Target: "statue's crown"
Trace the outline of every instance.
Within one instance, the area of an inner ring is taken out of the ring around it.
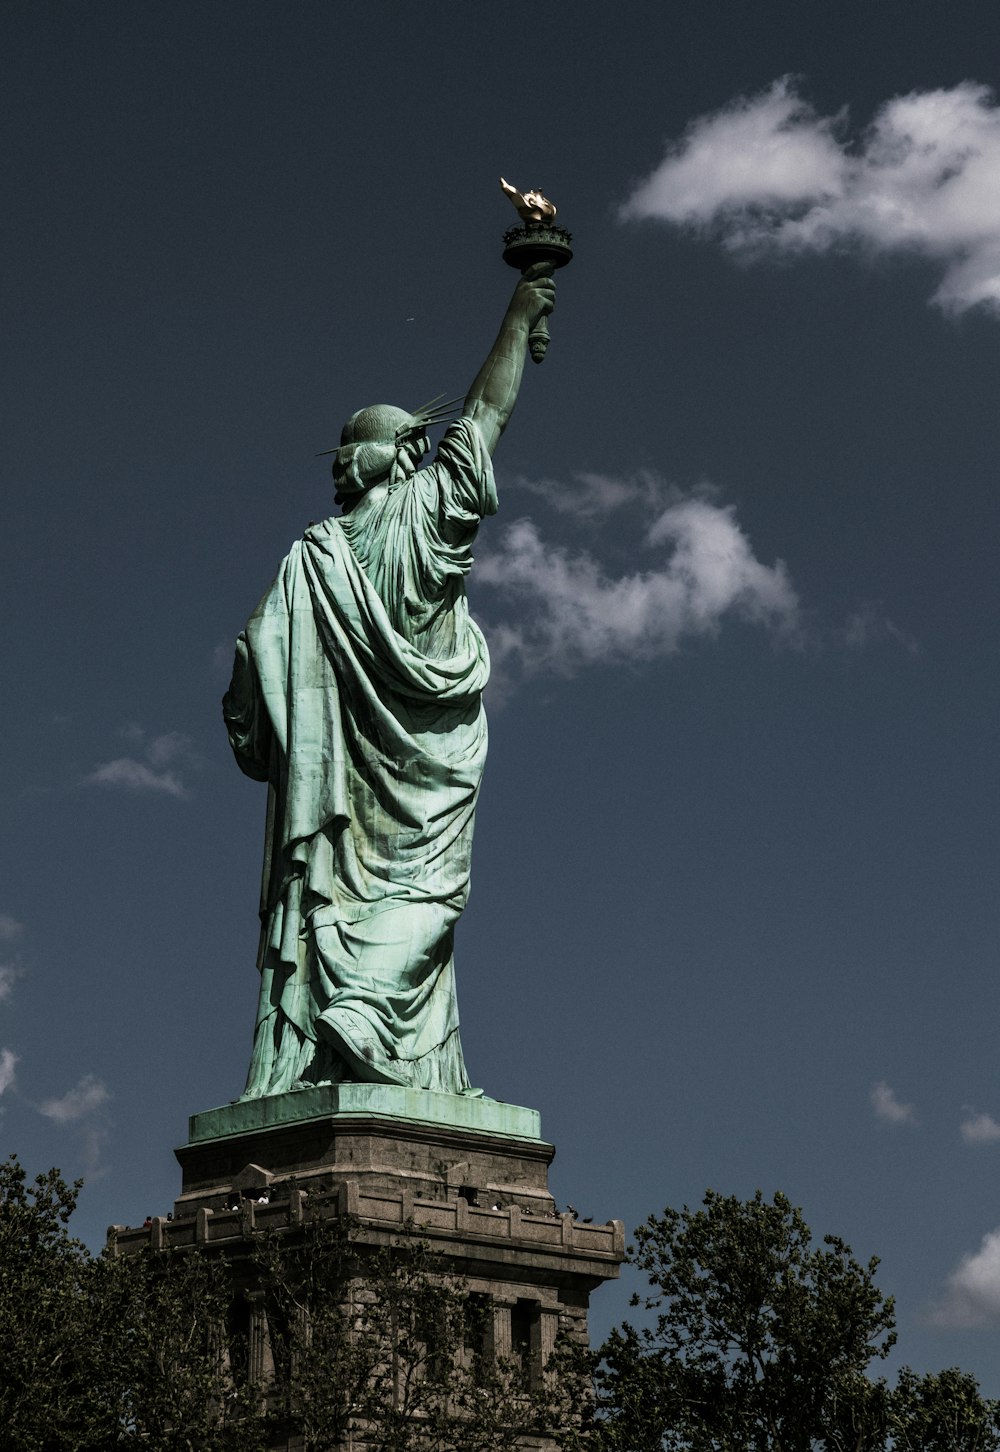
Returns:
[[[344,425],[339,448],[323,452],[334,454],[333,475],[339,502],[375,486],[389,478],[400,448],[409,441],[419,440],[432,425],[451,420],[460,398],[444,401],[444,395],[439,395],[411,413],[394,405],[378,404],[365,407],[352,415]],[[426,439],[420,452],[426,451]]]

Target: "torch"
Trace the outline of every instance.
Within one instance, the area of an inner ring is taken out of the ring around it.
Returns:
[[[554,223],[557,208],[537,190],[521,193],[501,177],[501,186],[512,202],[522,220],[522,225],[511,228],[504,235],[503,260],[523,274],[535,264],[544,263],[552,270],[567,265],[572,258],[571,233]],[[546,317],[541,317],[529,336],[529,350],[534,363],[541,363],[545,355],[550,337]]]

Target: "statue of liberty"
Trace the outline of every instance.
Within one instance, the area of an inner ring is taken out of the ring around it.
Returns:
[[[364,408],[347,420],[332,468],[341,513],[309,528],[288,554],[237,643],[233,679],[222,705],[231,744],[242,771],[269,786],[261,899],[260,998],[245,1100],[318,1084],[360,1080],[463,1094],[471,1091],[460,1043],[453,960],[453,929],[468,899],[474,814],[488,743],[481,695],[490,671],[486,643],[468,611],[464,584],[479,523],[498,508],[491,457],[514,408],[530,337],[554,306],[552,267],[544,262],[529,266],[516,286],[493,347],[429,466],[418,467],[429,447],[427,430],[451,411],[437,400],[412,414],[387,404]]]

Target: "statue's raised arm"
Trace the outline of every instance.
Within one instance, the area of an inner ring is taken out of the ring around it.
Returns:
[[[477,422],[488,449],[492,454],[511,416],[520,386],[530,336],[542,318],[550,314],[554,306],[555,288],[552,263],[540,262],[530,267],[517,283],[498,335],[465,400],[463,414]]]

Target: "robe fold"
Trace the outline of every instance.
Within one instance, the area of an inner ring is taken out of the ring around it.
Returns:
[[[476,424],[464,418],[447,431],[433,463],[401,483],[373,487],[348,514],[313,525],[291,550],[237,642],[233,679],[223,704],[231,744],[242,771],[269,784],[261,901],[260,996],[252,1060],[244,1098],[276,1093],[307,1084],[363,1079],[459,1093],[469,1089],[459,1038],[453,962],[453,928],[468,898],[474,814],[488,742],[481,694],[490,670],[485,640],[468,613],[464,584],[478,523],[497,508],[491,459]]]

